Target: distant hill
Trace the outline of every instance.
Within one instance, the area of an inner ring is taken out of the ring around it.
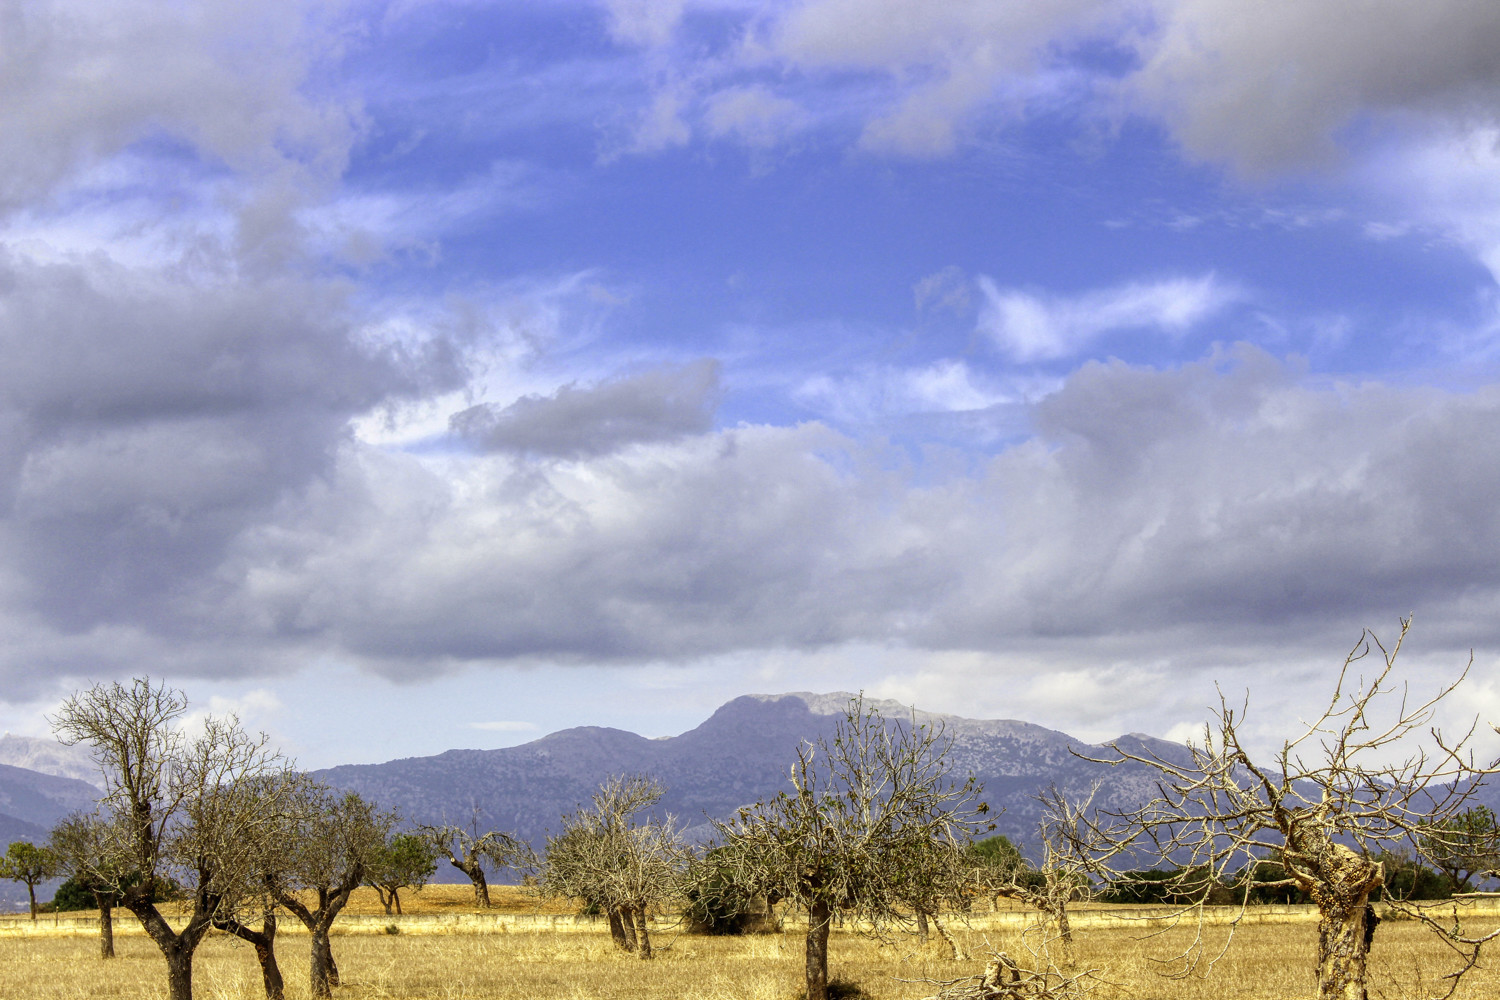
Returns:
[[[92,809],[100,793],[94,786],[82,781],[0,763],[0,852],[13,841],[24,840],[39,843],[45,841],[56,822],[72,812]],[[25,903],[26,893],[20,883],[0,881],[0,908],[13,909]],[[38,889],[39,898],[50,899],[56,884],[55,880]]]
[[[724,705],[700,726],[679,736],[654,740],[617,729],[582,727],[557,732],[521,746],[490,750],[452,750],[436,756],[396,760],[380,764],[340,766],[316,772],[321,779],[395,808],[411,823],[468,822],[477,807],[484,827],[509,830],[539,845],[548,830],[557,831],[560,816],[584,803],[603,779],[620,773],[644,773],[659,778],[668,789],[660,808],[703,834],[708,817],[727,818],[738,808],[787,788],[788,770],[801,743],[830,733],[851,698],[847,693],[742,696]],[[1101,782],[1100,803],[1138,802],[1150,789],[1150,774],[1138,766],[1110,768],[1079,759],[1069,748],[1099,755],[1103,749],[1041,726],[1010,720],[976,720],[917,711],[894,701],[865,700],[888,718],[909,718],[941,726],[952,741],[953,774],[960,779],[971,772],[984,784],[984,798],[996,812],[997,830],[1024,844],[1034,841],[1040,810],[1032,796],[1054,783],[1072,797],[1085,794],[1095,781]],[[1133,734],[1121,739],[1171,757],[1185,753],[1182,746]]]

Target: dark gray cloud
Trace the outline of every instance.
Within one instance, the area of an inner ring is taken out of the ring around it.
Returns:
[[[665,367],[606,381],[584,389],[570,383],[548,397],[528,395],[502,408],[485,403],[457,413],[450,422],[455,431],[485,449],[567,458],[599,456],[633,443],[666,441],[710,430],[720,396],[719,363],[706,359],[682,365]]]
[[[1416,610],[1433,641],[1460,647],[1500,640],[1500,511],[1500,387],[1465,393],[1388,386],[1312,384],[1298,368],[1244,347],[1176,370],[1088,364],[1034,411],[1038,437],[997,456],[973,474],[941,476],[820,426],[739,428],[552,465],[501,452],[477,459],[454,480],[414,459],[354,449],[329,490],[284,512],[284,520],[244,538],[236,556],[259,589],[240,594],[237,614],[350,651],[392,675],[419,675],[445,662],[688,659],[748,649],[819,649],[847,643],[904,644],[935,650],[1001,651],[1041,642],[1093,648],[1102,637],[1165,659],[1224,644],[1261,650],[1334,636]]]
[[[174,619],[173,603],[214,584],[211,575],[234,536],[268,513],[285,493],[303,488],[329,471],[353,417],[391,399],[413,396],[460,379],[455,360],[439,348],[408,353],[359,345],[344,293],[335,285],[292,278],[181,281],[170,271],[122,266],[100,258],[48,263],[0,253],[0,543],[13,570],[25,579],[25,604],[65,631],[111,621],[195,630],[199,625]]]

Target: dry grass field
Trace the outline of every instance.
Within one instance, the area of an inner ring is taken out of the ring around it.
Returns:
[[[336,932],[335,948],[344,981],[335,996],[347,1000],[652,1000],[791,1000],[799,993],[802,940],[795,927],[782,934],[719,939],[679,934],[665,927],[656,934],[660,955],[647,963],[614,950],[603,927],[568,933],[527,930],[502,922],[490,933],[422,933],[414,926],[398,934]],[[1310,995],[1315,925],[1304,920],[1242,927],[1229,954],[1207,978],[1165,979],[1154,960],[1187,939],[1174,933],[1141,942],[1138,927],[1092,926],[1079,929],[1080,966],[1096,969],[1110,982],[1097,987],[1097,1000],[1276,1000]],[[162,959],[151,941],[135,932],[119,935],[117,960],[100,961],[93,937],[49,934],[45,917],[35,933],[0,935],[0,996],[7,1000],[153,1000],[166,995]],[[978,971],[983,961],[951,962],[937,939],[923,948],[908,934],[884,942],[836,931],[831,948],[831,973],[856,983],[874,1000],[912,1000],[935,992],[935,986],[901,980],[949,980]],[[1446,959],[1442,948],[1414,924],[1386,921],[1379,929],[1373,954],[1372,995],[1391,998],[1429,996]],[[261,1000],[259,973],[251,949],[217,935],[199,949],[194,993],[201,1000]],[[278,948],[291,1000],[307,998],[307,937],[287,926]],[[435,886],[412,898],[408,913],[473,913],[467,887]],[[982,929],[958,929],[961,940],[977,956],[988,946],[1024,955],[1025,947],[1016,928]],[[1471,974],[1458,995],[1472,1000],[1500,996],[1500,975],[1486,968]],[[513,890],[500,890],[495,900],[506,913],[536,913],[537,901]],[[383,913],[372,892],[355,897],[351,910],[375,917]],[[135,930],[134,919],[121,919],[122,930]]]

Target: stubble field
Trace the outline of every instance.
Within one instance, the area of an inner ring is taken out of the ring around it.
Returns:
[[[665,923],[656,931],[657,957],[648,963],[613,949],[604,927],[563,925],[566,929],[530,929],[526,920],[496,923],[487,933],[441,931],[431,915],[473,913],[463,887],[435,886],[410,899],[410,920],[386,921],[372,893],[361,893],[350,907],[354,917],[333,942],[343,981],[334,996],[351,1000],[659,1000],[791,1000],[801,989],[802,937],[795,925],[778,935],[715,938],[678,934]],[[1140,925],[1080,926],[1078,933],[1078,968],[1100,970],[1097,999],[1238,1000],[1311,996],[1316,926],[1293,913],[1286,920],[1240,927],[1232,948],[1206,978],[1167,979],[1156,960],[1190,941],[1188,933],[1173,931],[1142,941]],[[34,933],[0,934],[0,996],[8,1000],[151,1000],[165,996],[164,965],[153,942],[136,932],[117,935],[117,959],[101,961],[94,936],[49,931],[45,916]],[[967,962],[953,962],[936,934],[924,947],[910,934],[893,934],[884,941],[836,930],[830,948],[832,977],[856,983],[873,1000],[913,1000],[936,992],[938,986],[917,980],[950,980],[978,972],[991,946],[1024,958],[1027,946],[1017,925],[986,927],[982,916],[970,927],[953,925],[960,942],[977,958]],[[1443,992],[1439,980],[1452,955],[1411,922],[1385,921],[1379,927],[1372,955],[1372,997],[1419,997]],[[216,934],[200,947],[195,974],[195,996],[203,1000],[259,1000],[264,995],[252,949]],[[307,999],[307,937],[286,921],[277,947],[290,1000]],[[1500,995],[1500,977],[1486,965],[1468,976],[1457,996],[1474,1000]],[[537,901],[513,891],[497,892],[501,911],[521,915],[538,913]],[[122,930],[136,931],[129,915],[117,920]],[[567,906],[542,906],[541,910],[565,914]],[[383,932],[389,922],[402,929],[397,935]]]

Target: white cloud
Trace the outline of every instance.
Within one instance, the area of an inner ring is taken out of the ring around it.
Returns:
[[[799,401],[840,424],[863,424],[902,414],[951,413],[981,410],[1004,403],[1018,401],[1016,394],[987,385],[960,359],[944,359],[924,366],[908,368],[888,367],[869,368],[846,376],[821,375],[806,379],[793,393]]]
[[[686,4],[685,0],[603,0],[610,16],[610,32],[616,40],[629,44],[653,46],[663,45],[669,41],[683,13]]]
[[[355,106],[338,96],[311,97],[302,89],[311,66],[335,52],[336,37],[319,35],[311,5],[303,0],[272,0],[252,5],[223,0],[188,5],[129,0],[101,4],[82,0],[3,0],[0,17],[7,26],[6,58],[0,64],[0,132],[7,136],[0,157],[0,204],[17,204],[46,193],[91,164],[148,137],[164,134],[238,170],[266,176],[292,170],[306,182],[305,170],[323,178],[340,170],[360,126]]]
[[[704,119],[709,135],[716,137],[733,137],[753,148],[768,148],[779,144],[806,124],[808,115],[795,101],[775,95],[763,86],[740,86],[722,90],[708,99]]]
[[[1130,283],[1069,298],[1045,296],[1017,289],[1002,289],[986,276],[977,280],[985,300],[978,321],[978,330],[991,338],[999,349],[1017,361],[1038,361],[1073,356],[1101,336],[1121,330],[1145,330],[1177,337],[1209,319],[1242,297],[1242,293],[1210,273],[1197,278],[1175,278],[1146,283]]]

